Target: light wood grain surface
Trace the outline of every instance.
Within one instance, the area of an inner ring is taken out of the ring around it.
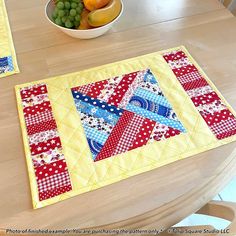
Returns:
[[[109,33],[99,38],[87,41],[72,39],[50,25],[44,17],[44,10],[45,0],[7,0],[6,3],[20,69],[22,73],[0,80],[0,228],[65,228],[98,227],[105,224],[107,228],[141,227],[158,228],[167,228],[200,208],[224,187],[236,172],[236,144],[232,143],[217,149],[198,155],[128,179],[112,185],[87,193],[39,210],[32,209],[28,177],[16,106],[16,101],[13,89],[14,85],[80,70],[176,46],[185,45],[226,98],[236,110],[236,98],[235,94],[236,86],[236,58],[235,54],[236,44],[236,18],[216,0],[124,0],[125,10],[122,18]]]

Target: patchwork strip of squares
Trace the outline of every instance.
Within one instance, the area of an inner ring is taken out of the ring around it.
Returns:
[[[236,118],[226,106],[221,99],[198,70],[189,59],[185,53],[181,50],[178,50],[162,54],[164,58],[169,65],[175,75],[180,83],[191,99],[193,103],[202,117],[217,139],[223,139],[231,136],[236,134]]]
[[[178,119],[176,114],[172,109],[171,105],[165,97],[156,79],[150,69],[147,69],[142,71],[138,71],[94,83],[76,87],[71,89],[75,104],[81,120],[92,156],[94,161],[97,161],[138,148],[154,141],[161,141],[186,131],[183,125]]]
[[[47,87],[45,84],[38,84],[30,87],[22,88],[20,91],[22,101],[24,116],[27,132],[31,156],[34,167],[37,183],[39,198],[40,201],[48,199],[69,191],[72,190],[72,187],[68,170],[62,148],[60,137],[57,128],[56,122],[53,115],[50,100],[49,102]]]

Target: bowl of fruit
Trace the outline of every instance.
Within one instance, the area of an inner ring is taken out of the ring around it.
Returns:
[[[88,39],[95,38],[104,34],[105,34],[120,17],[123,11],[123,4],[122,0],[49,0],[45,8],[45,14],[49,22],[53,25],[58,28],[65,33],[75,38]]]

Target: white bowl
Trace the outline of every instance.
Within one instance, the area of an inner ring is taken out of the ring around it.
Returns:
[[[98,37],[104,34],[109,30],[110,30],[114,23],[119,19],[123,12],[123,4],[122,0],[121,0],[122,6],[120,14],[111,22],[103,26],[96,28],[84,30],[70,29],[68,29],[64,27],[62,27],[54,23],[52,19],[52,14],[55,7],[55,5],[54,0],[49,0],[46,5],[45,8],[45,13],[46,17],[51,24],[55,26],[68,35],[75,38],[84,39],[89,39]]]

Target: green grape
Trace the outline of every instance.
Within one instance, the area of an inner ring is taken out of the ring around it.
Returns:
[[[81,16],[80,15],[76,15],[75,18],[76,21],[80,22],[81,18]]]
[[[58,13],[54,10],[52,14],[53,19],[56,19],[58,15]]]
[[[63,11],[65,11],[65,15],[69,15],[69,10],[67,9],[65,10]]]
[[[64,10],[60,10],[59,9],[58,14],[59,17],[63,17],[65,15],[65,11]]]
[[[76,21],[74,22],[75,28],[78,28],[80,24],[80,21]]]
[[[67,1],[64,3],[65,7],[65,8],[69,10],[71,7],[71,6],[70,2]]]
[[[70,15],[69,14],[68,18],[72,23],[75,19],[75,17]]]
[[[78,5],[76,4],[78,3],[72,2],[71,4],[71,8],[74,9],[76,9]]]
[[[70,12],[71,17],[72,16],[76,16],[77,13],[75,9],[71,9]]]
[[[77,7],[76,10],[78,14],[81,14],[83,9],[82,9],[79,7]]]
[[[58,9],[56,7],[53,12],[53,15],[57,17],[54,18],[57,18],[58,14]]]
[[[62,26],[62,23],[61,18],[57,17],[55,20],[55,23],[60,26]]]
[[[54,10],[54,12],[58,13],[59,9],[56,7]]]
[[[65,23],[66,28],[72,28],[73,26],[72,22],[71,21],[67,19],[67,21]]]
[[[83,7],[84,7],[82,3],[79,3],[78,6],[79,8],[83,9]]]
[[[65,17],[64,15],[61,19],[62,23],[65,23],[67,19],[66,15]]]
[[[61,1],[57,3],[57,8],[61,10],[65,9],[64,8],[64,3]]]

